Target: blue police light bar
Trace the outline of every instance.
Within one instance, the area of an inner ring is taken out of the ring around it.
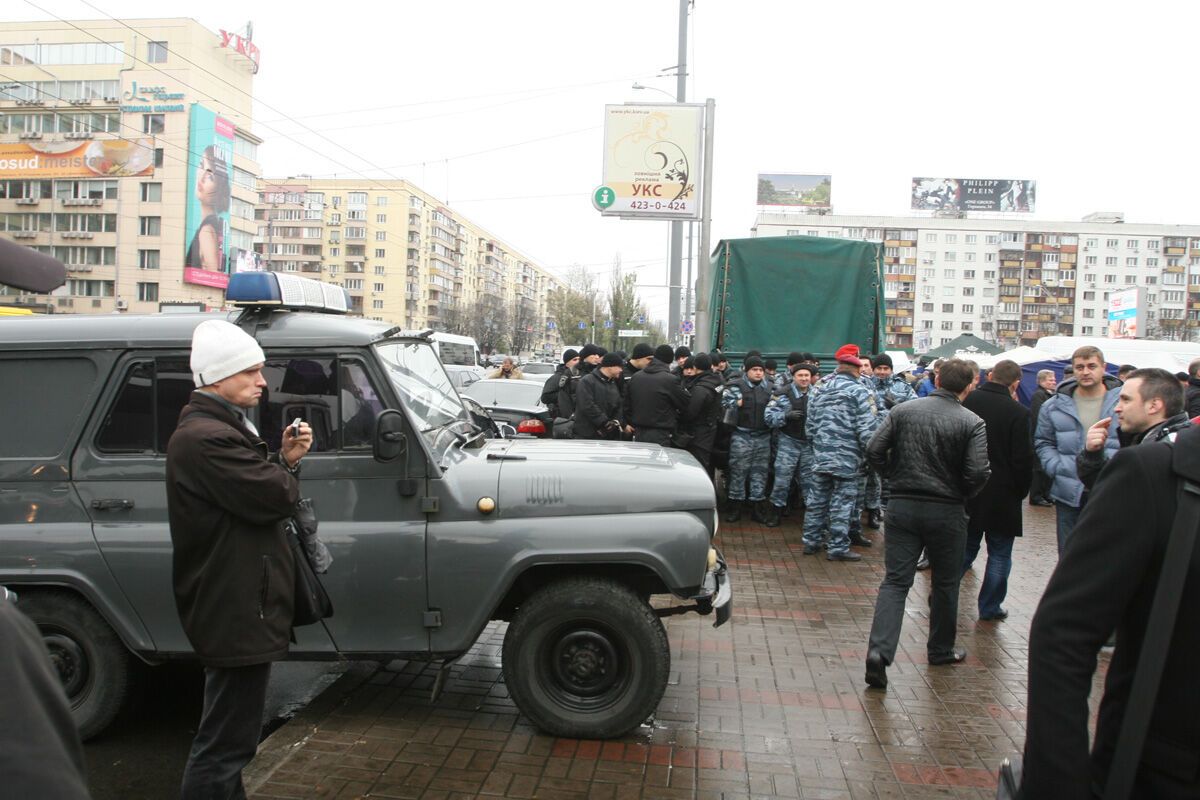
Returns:
[[[348,292],[341,286],[292,275],[273,272],[240,272],[231,276],[226,291],[226,302],[238,306],[270,306],[291,310],[306,310],[326,313],[347,314],[351,304]]]

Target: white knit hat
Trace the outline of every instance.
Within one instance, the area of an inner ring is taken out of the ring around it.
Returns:
[[[264,353],[255,339],[235,325],[223,320],[208,320],[197,326],[193,334],[190,364],[195,385],[199,387],[207,386],[265,361]]]

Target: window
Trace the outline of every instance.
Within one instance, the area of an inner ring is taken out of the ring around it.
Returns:
[[[384,301],[377,299],[372,300],[372,308],[375,310],[383,309],[384,305]]]
[[[952,244],[957,243],[957,234],[951,233],[946,233],[944,241],[948,244]]]
[[[386,224],[387,218],[386,214],[381,213],[376,215],[376,224]]]
[[[970,297],[974,296],[975,292],[974,287],[964,287],[962,293],[964,297]]]
[[[1109,266],[1111,267],[1117,265],[1117,257],[1105,257],[1105,266]]]
[[[954,313],[954,304],[949,304],[943,303],[941,309],[943,313],[950,313],[950,314]]]
[[[140,235],[156,236],[161,235],[161,217],[155,216],[144,216],[139,218],[139,231]]]
[[[985,243],[990,245],[994,245],[999,243],[999,236],[994,234],[990,234],[985,236]]]
[[[1131,239],[1126,241],[1126,247],[1129,249],[1137,250],[1139,246],[1139,241],[1135,239]]]
[[[1088,336],[1093,334],[1093,326],[1083,326],[1081,335]]]
[[[971,331],[973,328],[973,323],[969,321],[965,321],[961,323],[961,331]]]
[[[943,277],[946,279],[955,279],[957,274],[956,269],[945,269],[943,272]]]
[[[1094,238],[1089,238],[1085,240],[1085,247],[1092,248],[1098,246],[1098,240]]]
[[[168,45],[166,41],[150,41],[147,46],[147,62],[152,64],[155,63],[164,63],[167,61]]]
[[[997,259],[997,254],[993,252],[989,252],[985,254],[985,261],[994,263]]]
[[[382,194],[377,196],[376,201],[377,206],[388,206],[388,197]]]
[[[380,282],[374,282],[373,285],[373,291],[378,292],[384,292],[384,283]]]
[[[935,303],[922,303],[922,313],[934,313]]]
[[[375,265],[373,268],[373,272],[375,275],[382,276],[386,274],[386,267],[382,265]]]
[[[1125,281],[1126,285],[1136,285],[1136,276],[1132,275],[1125,276]]]
[[[141,183],[141,200],[145,202],[161,202],[162,187],[161,183],[154,182],[152,183]]]
[[[353,279],[347,278],[344,283],[344,287],[347,289],[360,290],[363,288],[363,278]]]
[[[944,260],[948,262],[952,262],[956,261],[956,253],[953,251],[946,251],[943,256]]]
[[[948,331],[953,330],[953,321],[941,321],[940,329],[944,331]]]
[[[1085,257],[1085,266],[1093,266],[1097,265],[1097,256],[1089,255]]]
[[[1083,318],[1094,318],[1095,314],[1095,309],[1091,308],[1084,308],[1082,311]]]
[[[1155,267],[1155,268],[1159,266],[1159,259],[1157,258],[1150,257],[1146,259],[1146,266],[1149,267]]]
[[[964,304],[962,307],[962,314],[974,314],[974,306],[970,304]]]
[[[996,292],[995,287],[984,287],[982,291],[982,297],[994,297]]]
[[[139,269],[152,269],[156,270],[160,268],[160,251],[156,249],[152,250],[147,250],[143,249],[138,251],[139,257]]]
[[[973,234],[967,234],[965,237],[965,244],[977,244],[977,235]]]
[[[984,280],[996,280],[996,270],[985,270],[983,274]]]
[[[161,168],[164,164],[164,148],[154,148],[154,166]]]
[[[335,208],[340,207],[342,199],[340,196],[333,196],[331,199],[331,205]]]
[[[1160,249],[1160,240],[1152,240],[1147,240],[1147,247],[1148,249],[1156,251]]]
[[[971,269],[972,270],[964,270],[963,278],[966,280],[971,280],[975,279],[976,275],[975,270]]]
[[[936,275],[936,270],[933,268],[923,268],[921,271],[921,277],[924,279],[935,279]]]
[[[1146,276],[1146,285],[1153,285],[1157,284],[1157,278],[1154,276]]]
[[[152,134],[163,134],[165,131],[165,114],[143,114],[143,133]]]
[[[382,248],[376,248],[374,251],[374,256],[377,258],[386,258],[386,249]]]
[[[157,302],[159,298],[159,284],[155,282],[138,282],[137,287],[139,301],[148,301]]]
[[[976,259],[976,253],[972,252],[966,252],[964,255],[964,260],[970,262],[974,262]]]
[[[937,233],[927,233],[925,239],[926,243],[937,243]]]
[[[1106,239],[1106,248],[1117,248],[1119,245],[1119,239]]]
[[[368,195],[364,192],[350,192],[348,195],[348,204],[355,206],[363,206],[367,204]]]
[[[165,357],[151,361],[141,361],[130,366],[116,400],[105,417],[96,439],[97,450],[108,453],[145,454],[165,453],[167,444],[177,424],[179,414],[194,388],[191,371],[186,357],[176,358]],[[157,299],[157,284],[139,284],[139,299],[149,299],[141,297],[142,287],[153,287],[154,299]]]
[[[375,232],[375,241],[386,241],[386,231],[379,230]]]
[[[1105,274],[1104,277],[1104,283],[1109,285],[1117,283],[1117,276],[1114,274]]]
[[[1088,283],[1094,284],[1096,281],[1096,275],[1093,273],[1084,273],[1084,281]]]
[[[1094,301],[1096,293],[1095,291],[1085,291],[1083,294],[1083,301]]]
[[[955,293],[954,291],[954,287],[948,286],[943,286],[943,296],[949,297],[953,297]]]
[[[314,438],[311,452],[328,452],[340,449],[368,449],[371,445],[371,431],[375,417],[384,407],[363,366],[356,361],[316,357],[293,357],[286,359],[269,358],[262,373],[268,385],[263,397],[270,398],[260,405],[258,426],[272,449],[279,447],[283,427],[298,415],[312,425]]]

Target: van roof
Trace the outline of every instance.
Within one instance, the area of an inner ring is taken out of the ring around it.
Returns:
[[[203,321],[213,319],[237,320],[241,311],[209,313],[187,313],[78,315],[74,314],[44,315],[0,320],[0,350],[41,350],[49,347],[72,350],[190,346],[193,329]],[[263,347],[362,346],[378,339],[393,327],[386,323],[345,316],[305,312],[275,311],[266,316],[267,325],[259,325],[254,335]],[[417,332],[397,332],[396,338],[416,339]]]

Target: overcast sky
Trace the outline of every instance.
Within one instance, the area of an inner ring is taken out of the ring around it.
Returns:
[[[1124,211],[1128,222],[1200,223],[1200,169],[1193,151],[1199,106],[1191,93],[1200,4],[1145,2],[818,3],[795,0],[695,0],[690,27],[688,101],[716,100],[713,240],[751,235],[757,172],[831,173],[833,204],[838,213],[907,214],[912,176],[1037,179],[1038,219],[1073,220],[1096,210]],[[632,90],[634,81],[674,94],[674,78],[656,76],[677,61],[678,0],[607,0],[601,4],[551,0],[325,3],[153,0],[35,0],[37,5],[63,18],[193,16],[212,30],[242,27],[250,10],[263,65],[254,86],[261,161],[266,175],[363,176],[330,161],[331,145],[301,127],[317,128],[342,147],[333,157],[369,177],[407,177],[557,273],[577,262],[599,272],[603,284],[615,255],[637,272],[645,299],[665,317],[667,223],[601,219],[589,199],[601,179],[603,105],[669,99],[659,92]],[[11,19],[46,19],[34,6],[14,0],[3,14]]]

